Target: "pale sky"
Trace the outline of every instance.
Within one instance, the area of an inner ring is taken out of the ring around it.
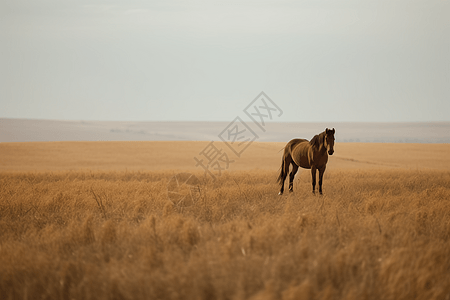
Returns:
[[[284,112],[276,121],[304,122],[321,121],[360,121],[379,122],[450,121],[450,1],[419,1],[404,0],[374,1],[355,0],[305,1],[152,1],[120,0],[112,1],[0,0],[0,118],[19,118],[75,120],[166,121],[232,121],[263,90]]]

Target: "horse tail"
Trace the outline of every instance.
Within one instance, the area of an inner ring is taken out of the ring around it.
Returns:
[[[282,162],[279,175],[278,174],[277,182],[281,185],[283,185],[285,179],[287,175],[285,171],[286,155],[286,153],[285,153],[284,153],[282,158]],[[285,151],[286,152],[286,148]]]

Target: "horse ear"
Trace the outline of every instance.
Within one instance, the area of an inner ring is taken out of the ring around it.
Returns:
[[[327,128],[326,127],[325,133],[328,134],[329,134],[329,131],[331,131]]]
[[[335,129],[333,127],[332,131],[332,134],[335,134]]]

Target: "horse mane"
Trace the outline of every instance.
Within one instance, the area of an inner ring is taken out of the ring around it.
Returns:
[[[322,146],[323,148],[324,143],[324,139],[325,131],[321,133],[317,135],[316,135],[311,139],[310,144],[311,146],[316,148],[320,150],[321,150]]]

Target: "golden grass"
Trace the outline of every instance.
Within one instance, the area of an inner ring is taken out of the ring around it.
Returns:
[[[175,171],[112,171],[0,172],[0,295],[4,299],[450,299],[450,175],[448,171],[381,169],[347,170],[330,169],[325,173],[324,196],[312,196],[309,172],[303,171],[295,182],[293,194],[279,197],[275,170],[230,171],[214,182],[203,179],[200,172],[195,173],[202,181],[200,196],[190,207],[178,207],[167,200],[167,185]]]
[[[0,143],[0,171],[31,171],[38,172],[76,170],[142,171],[171,170],[188,170],[195,169],[194,157],[207,146],[209,142],[36,142],[34,143]],[[379,169],[396,168],[419,169],[427,168],[431,169],[450,170],[450,144],[411,144],[335,143],[335,155],[329,157],[329,169]],[[251,170],[257,168],[263,170],[277,170],[281,164],[281,150],[287,143],[272,143],[254,142],[238,159],[224,143],[214,142],[217,147],[228,153],[230,159],[236,161],[230,165],[230,170]]]

